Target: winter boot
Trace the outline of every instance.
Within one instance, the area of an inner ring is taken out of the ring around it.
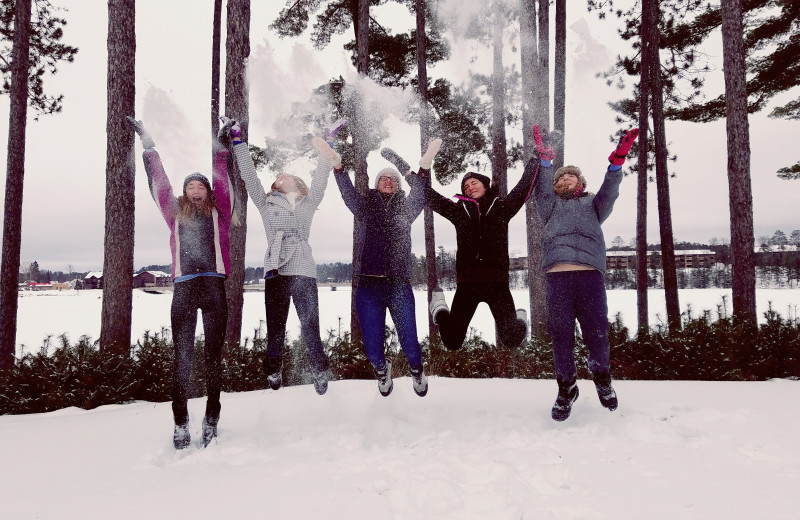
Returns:
[[[431,300],[429,306],[429,312],[433,318],[434,322],[437,322],[436,318],[438,313],[444,311],[450,312],[444,296],[442,288],[437,287],[432,293]]]
[[[519,308],[520,309],[516,309],[516,315],[517,319],[524,322],[525,326],[525,334],[524,338],[527,339],[528,335],[528,326],[527,313],[525,309]]]
[[[393,383],[391,373],[391,363],[387,361],[381,369],[373,369],[378,383],[378,389],[382,396],[387,396],[393,391]]]
[[[565,382],[558,380],[559,392],[551,413],[553,419],[560,422],[565,420],[570,416],[572,405],[579,395],[579,390],[574,377],[571,381]]]
[[[383,157],[394,165],[402,176],[406,176],[411,170],[411,169],[408,163],[398,155],[395,151],[390,148],[383,148],[381,151],[382,158]]]
[[[267,376],[267,383],[269,387],[274,390],[280,389],[282,385],[282,366],[278,371],[274,373]]]
[[[323,395],[327,392],[328,386],[328,382],[330,378],[329,372],[326,369],[321,371],[315,371],[313,374],[313,382],[315,390],[319,395]]]
[[[189,430],[189,425],[188,420],[185,424],[181,425],[176,424],[174,428],[173,441],[174,448],[177,450],[181,450],[188,447],[191,441],[191,436]]]
[[[612,386],[610,373],[601,373],[593,374],[593,378],[601,405],[610,411],[614,411],[618,406],[618,400],[615,391]]]
[[[424,372],[423,367],[421,366],[417,368],[410,368],[410,371],[412,378],[413,389],[418,396],[423,397],[427,394],[428,388],[428,379]]]
[[[217,426],[219,417],[210,417],[206,416],[203,420],[202,427],[202,433],[203,447],[207,447],[213,439],[217,437]]]

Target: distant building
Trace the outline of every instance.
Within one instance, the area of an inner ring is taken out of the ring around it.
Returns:
[[[84,278],[84,287],[87,289],[103,289],[103,275],[102,271],[99,272],[89,272]]]
[[[676,268],[696,268],[700,267],[704,268],[713,266],[715,262],[715,252],[710,250],[676,250],[675,254]],[[635,268],[636,264],[636,251],[607,251],[606,257],[607,269],[614,269]],[[648,268],[661,268],[661,255],[660,251],[648,251],[647,260]],[[510,258],[510,270],[520,270],[527,269],[527,257]]]
[[[159,271],[144,271],[133,276],[133,288],[154,287],[167,287],[171,285],[171,276],[165,272]]]

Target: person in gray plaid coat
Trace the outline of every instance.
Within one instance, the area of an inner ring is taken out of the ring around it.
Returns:
[[[256,206],[262,218],[268,243],[264,264],[265,278],[265,301],[267,324],[267,344],[264,362],[264,367],[269,387],[277,391],[282,383],[282,358],[290,300],[293,300],[301,325],[301,335],[307,347],[316,392],[321,395],[327,391],[329,377],[329,361],[323,347],[320,334],[318,293],[316,279],[316,266],[308,240],[313,217],[324,195],[330,172],[335,164],[328,155],[321,155],[309,189],[300,177],[284,174],[279,175],[267,193],[258,178],[247,144],[242,141],[240,125],[235,121],[223,118],[227,132],[227,140],[231,147],[249,196]]]

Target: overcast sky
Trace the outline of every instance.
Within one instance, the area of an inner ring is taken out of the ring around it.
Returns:
[[[57,75],[46,79],[47,92],[64,94],[63,113],[28,122],[21,260],[23,265],[37,260],[42,269],[86,271],[102,269],[104,242],[107,2],[100,0],[52,0],[68,9],[64,42],[80,47],[74,63],[62,65]],[[136,57],[137,119],[142,119],[154,138],[168,174],[179,190],[183,177],[197,170],[209,175],[211,142],[207,132],[210,106],[210,61],[213,0],[138,0],[137,5],[137,50]],[[572,1],[568,18],[566,162],[582,167],[591,192],[599,188],[612,147],[608,136],[615,131],[614,114],[606,104],[625,95],[594,76],[612,66],[615,56],[626,48],[616,35],[616,20],[599,21],[594,14],[583,12],[584,2]],[[351,32],[333,41],[323,53],[312,48],[307,38],[281,40],[268,29],[284,1],[252,2],[250,81],[250,139],[255,145],[281,131],[274,123],[290,111],[292,103],[305,100],[312,89],[339,75],[355,83],[355,70],[341,45],[352,39]],[[667,136],[679,161],[670,164],[673,227],[676,240],[706,242],[713,237],[727,239],[730,233],[725,124],[721,121],[708,124],[668,123]],[[750,117],[755,236],[800,228],[797,200],[800,181],[782,181],[775,176],[775,170],[798,161],[798,123],[768,119],[764,113]],[[150,196],[141,159],[141,146],[137,139],[135,152],[137,165],[136,193],[135,267],[170,263],[169,233]],[[310,240],[317,262],[350,261],[353,222],[332,179],[314,222]],[[458,83],[470,71],[490,73],[488,61],[473,58],[478,44],[457,35],[453,37],[451,62],[428,72],[432,81],[441,76]],[[635,236],[636,178],[625,177],[614,212],[604,226],[607,244],[619,235],[627,244]],[[389,118],[390,136],[382,145],[394,148],[415,167],[419,158],[418,130]],[[267,243],[258,212],[249,204],[246,265],[260,266]],[[402,6],[387,6],[372,10],[373,18],[405,32],[415,21]],[[395,115],[411,100],[408,95],[368,85],[368,97]],[[717,33],[705,50],[716,69],[707,83],[710,98],[722,91],[721,38]],[[511,222],[510,251],[514,257],[525,254],[524,210]],[[455,249],[455,235],[451,224],[436,216],[437,245]],[[650,185],[648,243],[660,242],[656,212],[655,184]],[[470,11],[472,2],[455,0],[442,6],[442,13],[460,23]],[[413,227],[414,253],[425,252],[421,217]],[[376,151],[368,157],[370,179],[387,164]],[[300,160],[286,169],[307,179],[313,165]],[[8,121],[8,96],[0,98],[0,119]],[[520,60],[509,44],[505,64]],[[456,194],[456,186],[434,186],[446,195]],[[275,174],[262,170],[262,183],[270,185]],[[510,187],[521,174],[521,166],[509,173]],[[1,124],[0,143],[8,141],[8,125]],[[520,136],[522,129],[510,129],[509,134]],[[5,169],[1,169],[0,180],[5,187]],[[6,148],[0,152],[5,164]]]

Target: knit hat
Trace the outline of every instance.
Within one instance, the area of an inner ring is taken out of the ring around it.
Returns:
[[[481,182],[486,190],[489,190],[491,183],[490,178],[486,176],[479,173],[473,172],[469,172],[465,174],[461,181],[461,193],[464,193],[465,189],[465,185],[466,181],[472,178],[476,179]]]
[[[587,185],[586,180],[582,174],[581,170],[576,166],[572,165],[568,165],[560,168],[555,172],[554,176],[553,185],[555,186],[562,175],[571,174],[576,176],[578,184],[582,187],[579,191],[584,191]]]
[[[381,177],[385,176],[389,176],[395,179],[399,187],[401,181],[401,177],[397,170],[391,167],[387,167],[381,170],[380,170],[378,174],[375,179],[374,186],[375,189],[378,189],[378,187]]]
[[[184,181],[183,186],[183,191],[185,194],[187,185],[192,181],[198,181],[202,182],[210,194],[212,193],[211,186],[208,179],[203,175],[198,172],[196,172],[187,176]]]

